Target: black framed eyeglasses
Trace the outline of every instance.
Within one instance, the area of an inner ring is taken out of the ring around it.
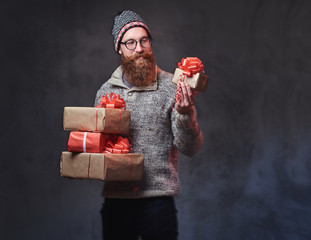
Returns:
[[[132,50],[136,49],[137,45],[137,41],[132,39],[131,39],[124,42],[120,42],[120,43],[125,45],[125,46],[128,50]],[[149,48],[147,47],[151,46],[151,38],[147,37],[144,37],[139,40],[140,44],[143,48]]]

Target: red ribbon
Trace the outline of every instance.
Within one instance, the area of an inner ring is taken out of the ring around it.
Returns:
[[[95,107],[104,108],[113,108],[126,109],[126,104],[123,98],[121,98],[119,94],[115,94],[112,92],[110,93],[102,96],[100,103]]]
[[[106,142],[105,151],[103,152],[110,153],[129,153],[130,149],[131,151],[130,146],[131,146],[128,139],[120,136],[114,135],[112,135],[108,141]]]
[[[199,72],[203,72],[204,70],[204,66],[201,61],[201,60],[196,57],[187,57],[180,60],[182,61],[178,63],[178,67],[182,70],[183,70],[183,75],[190,77],[192,77],[192,75]]]

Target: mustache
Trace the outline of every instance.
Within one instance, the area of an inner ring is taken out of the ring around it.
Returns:
[[[129,61],[134,61],[140,58],[141,57],[148,59],[151,57],[152,57],[152,52],[145,52],[141,53],[136,53],[135,55],[124,57]]]

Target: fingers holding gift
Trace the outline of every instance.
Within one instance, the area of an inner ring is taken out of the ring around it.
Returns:
[[[182,114],[188,112],[192,109],[192,106],[194,105],[194,101],[195,93],[194,95],[189,85],[187,84],[182,83],[178,83],[176,98],[176,110],[180,113]]]
[[[194,103],[194,96],[192,91],[189,85],[184,83],[180,83],[181,93],[181,100],[182,100],[184,105],[186,106],[193,105]]]
[[[194,96],[193,92],[188,84],[184,85],[186,86],[187,94],[190,104],[190,105],[194,105],[195,101],[195,97],[194,99],[195,95]]]

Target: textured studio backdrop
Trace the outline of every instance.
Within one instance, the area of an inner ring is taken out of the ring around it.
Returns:
[[[153,48],[159,67],[172,73],[182,57],[195,56],[201,59],[211,80],[207,91],[197,97],[196,103],[199,120],[205,139],[202,150],[193,159],[180,155],[180,176],[182,184],[182,193],[176,199],[179,210],[180,240],[311,240],[311,78],[311,38],[311,2],[307,0],[251,0],[151,1],[55,0],[51,1],[27,0],[13,0],[0,2],[1,26],[1,113],[0,207],[0,239],[11,240],[55,239],[100,240],[102,235],[100,211],[103,200],[101,193],[103,182],[95,180],[72,180],[59,177],[59,163],[61,151],[66,150],[68,134],[62,128],[63,106],[92,106],[97,90],[119,64],[119,56],[114,52],[111,31],[114,17],[119,10],[130,9],[140,14],[150,28],[154,39]]]

